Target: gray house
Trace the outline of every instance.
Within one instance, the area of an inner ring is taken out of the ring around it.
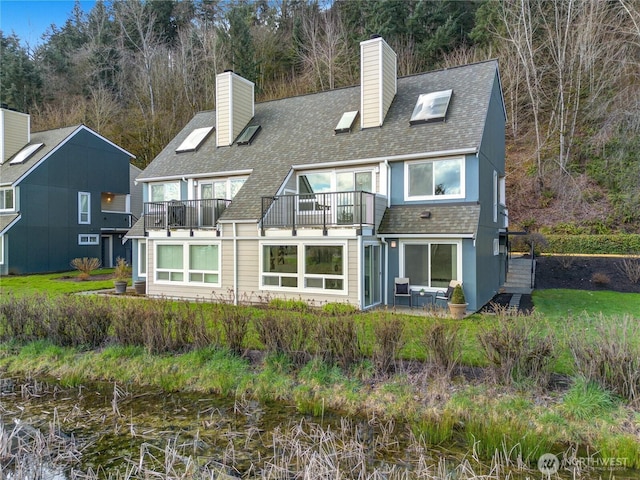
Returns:
[[[31,133],[29,115],[4,108],[0,109],[0,127],[2,134],[0,151],[0,275],[70,270],[70,260],[77,257],[95,257],[101,259],[103,266],[113,266],[117,257],[131,258],[131,242],[126,241],[125,235],[137,218],[132,218],[130,186],[140,170],[130,165],[131,154],[84,125]]]
[[[504,191],[505,153],[505,113],[497,61],[489,61],[397,79],[395,52],[379,37],[361,43],[361,85],[329,91],[254,104],[253,84],[230,71],[217,75],[216,110],[198,113],[137,178],[143,184],[144,214],[127,235],[134,240],[134,276],[147,281],[147,294],[192,298],[258,301],[274,297],[301,299],[318,304],[344,301],[362,309],[395,302],[394,278],[409,277],[410,293],[445,291],[451,280],[461,281],[471,310],[476,310],[493,297],[505,280],[507,220]]]

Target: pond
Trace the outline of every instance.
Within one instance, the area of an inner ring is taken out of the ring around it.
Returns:
[[[222,479],[240,478],[288,479],[293,478],[398,478],[475,478],[486,475],[496,478],[543,478],[535,467],[498,456],[489,464],[477,460],[472,453],[428,446],[413,436],[408,426],[374,418],[344,418],[334,412],[324,412],[318,417],[303,416],[293,407],[280,404],[262,404],[252,399],[242,398],[232,399],[193,393],[170,393],[119,384],[98,383],[65,388],[52,379],[22,379],[0,378],[0,478],[18,479],[67,480],[73,479],[196,478]],[[584,478],[611,476],[640,480],[640,474],[621,465],[607,467],[604,473],[602,466],[581,464],[576,473]]]

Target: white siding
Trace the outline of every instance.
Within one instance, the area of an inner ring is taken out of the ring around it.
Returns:
[[[5,109],[0,109],[0,126],[2,138],[0,145],[1,152],[0,163],[3,163],[18,152],[30,142],[30,115]]]
[[[216,136],[217,146],[230,146],[253,117],[254,115],[254,84],[251,82],[232,72],[225,72],[216,76]]]
[[[397,90],[396,84],[397,70],[396,54],[381,37],[361,42],[361,87],[362,91],[361,118],[361,128],[379,127],[383,124],[384,118],[392,102]]]

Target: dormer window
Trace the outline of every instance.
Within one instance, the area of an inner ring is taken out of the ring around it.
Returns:
[[[13,160],[9,161],[10,165],[19,164],[23,163],[25,161],[45,144],[43,143],[36,144],[30,145],[24,148],[19,152],[16,155]]]
[[[206,127],[202,128],[198,128],[193,130],[188,136],[180,145],[176,150],[176,153],[191,151],[196,151],[207,137],[208,137],[214,127]]]
[[[14,190],[11,188],[0,188],[0,210],[14,210]]]
[[[358,116],[359,112],[358,110],[354,111],[345,112],[342,116],[339,122],[333,131],[337,134],[343,133],[347,133],[351,132],[352,127],[356,120]]]
[[[453,91],[452,89],[448,90],[440,91],[420,95],[412,114],[410,121],[410,125],[439,121],[444,121],[446,117],[448,107]]]

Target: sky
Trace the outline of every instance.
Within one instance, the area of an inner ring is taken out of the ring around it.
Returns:
[[[14,33],[20,38],[22,44],[34,48],[38,45],[43,43],[42,36],[52,24],[63,26],[73,9],[75,0],[0,0],[0,28],[6,37]],[[80,0],[81,9],[86,13],[94,6],[96,0]]]

